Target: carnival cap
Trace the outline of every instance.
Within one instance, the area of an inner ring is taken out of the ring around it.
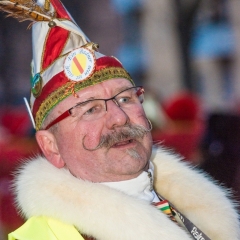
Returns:
[[[0,9],[11,14],[8,15],[24,20],[33,20],[32,29],[33,59],[32,61],[31,94],[29,112],[36,130],[40,130],[45,119],[53,108],[60,102],[72,94],[77,97],[77,91],[113,78],[123,78],[127,79],[134,85],[133,81],[128,73],[123,67],[119,60],[114,57],[106,56],[98,52],[98,45],[89,41],[89,40],[59,0],[40,0],[36,3],[31,0],[0,0]]]

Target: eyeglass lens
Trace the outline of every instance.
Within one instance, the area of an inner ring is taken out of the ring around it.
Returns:
[[[123,110],[126,110],[134,108],[138,104],[142,103],[143,101],[143,89],[140,87],[134,87],[127,89],[119,93],[113,97],[108,99],[96,99],[87,101],[79,104],[74,107],[70,110],[72,116],[77,116],[84,120],[88,121],[95,120],[100,118],[105,114],[108,109],[107,108],[107,101],[111,100],[118,106]]]

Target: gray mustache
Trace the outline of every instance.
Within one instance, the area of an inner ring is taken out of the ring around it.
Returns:
[[[84,149],[87,150],[92,151],[96,150],[100,148],[106,148],[108,149],[114,145],[119,142],[125,141],[130,139],[134,139],[143,138],[148,132],[149,134],[149,129],[146,128],[140,125],[137,125],[127,124],[117,131],[112,132],[114,133],[103,135],[101,137],[99,143],[96,147],[91,149],[86,147],[85,143],[84,145],[85,136],[84,136],[82,144]]]

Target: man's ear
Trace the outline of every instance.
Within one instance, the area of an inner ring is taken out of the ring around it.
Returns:
[[[64,167],[65,164],[59,152],[55,137],[52,133],[46,130],[40,130],[36,132],[36,139],[40,148],[45,156],[49,162],[53,164],[55,167],[60,168]]]

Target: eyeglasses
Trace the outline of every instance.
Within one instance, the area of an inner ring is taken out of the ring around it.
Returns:
[[[89,121],[97,120],[98,119],[104,116],[107,111],[108,111],[107,106],[107,101],[108,101],[112,100],[116,105],[124,111],[130,109],[136,108],[139,104],[143,103],[144,97],[144,88],[141,86],[138,87],[134,87],[128,88],[120,92],[114,96],[110,98],[106,99],[96,99],[90,100],[76,104],[75,106],[69,109],[63,113],[58,117],[56,119],[49,123],[45,129],[46,130],[71,115],[71,116],[75,117],[75,116],[82,120]]]

